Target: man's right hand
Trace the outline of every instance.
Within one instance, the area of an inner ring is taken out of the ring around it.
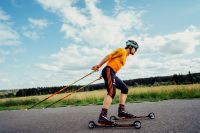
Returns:
[[[91,68],[91,69],[96,71],[101,67],[98,65],[96,65]]]

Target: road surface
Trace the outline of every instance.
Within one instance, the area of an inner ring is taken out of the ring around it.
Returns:
[[[200,133],[200,99],[195,99],[191,100],[170,100],[158,102],[131,103],[126,105],[127,110],[132,113],[136,115],[140,115],[147,114],[150,112],[154,112],[157,118],[153,120],[141,120],[142,124],[141,129],[127,128],[100,128],[88,129],[88,122],[92,120],[96,120],[100,112],[101,106],[94,106],[66,107],[58,108],[38,109],[34,109],[26,111],[25,110],[11,111],[0,111],[0,133],[103,133],[135,133],[196,133]],[[109,116],[117,114],[118,105],[112,105],[109,111]]]

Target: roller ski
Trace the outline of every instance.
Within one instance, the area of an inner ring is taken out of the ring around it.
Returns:
[[[91,130],[92,129],[95,127],[133,127],[137,129],[141,128],[141,123],[140,121],[136,121],[130,124],[120,124],[108,119],[107,117],[107,113],[104,109],[99,116],[98,123],[93,122],[95,121],[90,121],[88,126]]]
[[[91,129],[95,128],[98,127],[96,128],[103,127],[108,128],[109,127],[113,127],[111,128],[118,127],[134,127],[136,129],[140,129],[141,127],[141,122],[139,121],[135,121],[131,124],[120,124],[115,122],[111,123],[103,123],[105,124],[101,123],[95,123],[94,121],[90,121],[88,126],[90,130]]]
[[[120,105],[118,109],[118,117],[114,116],[111,116],[110,119],[112,121],[114,121],[127,120],[140,119],[146,118],[155,119],[155,114],[153,113],[149,113],[149,115],[145,116],[136,116],[132,114],[127,112],[126,110],[125,112],[125,108],[124,105]]]
[[[110,119],[112,121],[122,121],[125,120],[123,121],[127,120],[142,119],[155,119],[155,114],[152,112],[145,116],[146,115],[142,116],[135,116],[131,114],[130,114],[127,112],[126,111],[127,115],[123,116],[122,115],[118,115],[118,117],[114,116],[111,116]]]

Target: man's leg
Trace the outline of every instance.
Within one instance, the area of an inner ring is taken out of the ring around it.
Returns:
[[[112,102],[112,97],[108,95],[104,98],[104,100],[101,112],[99,118],[98,122],[100,123],[104,123],[102,122],[106,121],[107,117],[106,119],[107,115],[107,113],[110,106]]]
[[[118,116],[121,116],[122,111],[125,111],[125,101],[126,103],[127,94],[125,94],[121,93],[119,97],[119,103],[118,112]]]
[[[116,87],[119,88],[121,91],[121,93],[119,97],[119,105],[125,105],[125,104],[127,97],[128,92],[128,88],[124,82],[119,78],[116,76],[115,75]]]
[[[104,98],[103,107],[101,108],[108,109],[109,109],[110,106],[112,102],[112,97],[108,95]]]
[[[122,81],[116,76],[115,78],[116,82],[116,87],[120,89],[121,91],[121,93],[119,97],[119,101],[118,116],[121,117],[125,117],[129,118],[133,117],[133,115],[125,111],[125,104],[128,92],[128,88],[124,82]]]
[[[114,78],[112,77],[114,77],[114,73],[111,70],[111,68],[107,67],[102,71],[102,77],[104,78],[106,89],[107,87],[107,92],[108,92],[106,97],[104,99],[103,106],[101,112],[99,116],[99,118],[98,122],[101,123],[109,123],[107,124],[114,123],[110,121],[107,117],[107,113],[111,103],[112,103],[112,99],[113,99],[116,93],[115,82]]]
[[[125,105],[126,99],[127,98],[127,94],[125,94],[121,93],[119,97],[119,104]]]

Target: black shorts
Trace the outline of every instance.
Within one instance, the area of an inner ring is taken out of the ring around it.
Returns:
[[[119,78],[116,75],[114,71],[111,67],[107,66],[102,70],[102,76],[105,82],[105,85],[109,96],[110,95],[113,99],[116,93],[116,88],[120,89],[121,91],[121,93],[126,94],[128,94],[128,88],[124,82]]]

